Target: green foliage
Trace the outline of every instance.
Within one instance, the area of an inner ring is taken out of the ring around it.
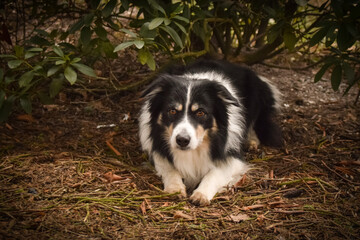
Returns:
[[[88,76],[96,77],[93,69],[85,65],[80,63],[81,59],[77,57],[71,57],[72,53],[65,54],[59,46],[55,45],[43,48],[39,47],[34,47],[27,49],[20,46],[14,46],[14,55],[0,55],[0,59],[7,60],[8,69],[5,71],[0,67],[0,121],[5,121],[10,114],[14,104],[19,104],[26,113],[30,114],[32,110],[32,100],[37,97],[41,99],[46,100],[53,98],[58,94],[64,85],[66,79],[70,84],[74,84],[78,79],[75,69]],[[43,92],[47,88],[49,92]]]
[[[360,61],[358,48],[359,48],[358,43],[360,39],[360,2],[353,0],[344,1],[336,0],[332,0],[324,3],[320,8],[322,16],[316,24],[317,30],[310,40],[308,45],[312,46],[323,43],[328,50],[332,53],[327,58],[325,62],[315,77],[315,82],[319,81],[324,74],[328,69],[332,69],[331,76],[331,86],[336,91],[339,87],[343,79],[347,79],[347,83],[348,87],[345,92],[345,93],[360,80],[359,73],[356,78],[355,69],[359,69]]]
[[[171,1],[155,0],[95,0],[70,2],[66,1],[40,1],[26,2],[17,0],[14,11],[7,13],[10,17],[15,11],[17,23],[11,26],[15,29],[11,38],[16,40],[15,47],[1,56],[0,81],[0,121],[6,120],[13,106],[21,106],[25,112],[30,113],[33,99],[38,98],[45,102],[57,95],[66,84],[76,84],[82,74],[92,77],[96,77],[94,70],[81,62],[92,63],[100,58],[116,58],[124,49],[131,48],[137,52],[138,61],[153,70],[157,69],[154,54],[165,53],[174,58],[182,58],[197,57],[206,53],[221,53],[225,58],[234,57],[239,61],[249,64],[258,63],[283,51],[308,53],[320,46],[329,52],[314,79],[318,82],[326,72],[331,71],[331,86],[336,91],[343,82],[349,85],[345,92],[360,82],[359,65],[360,11],[360,2],[355,0],[327,0],[320,6],[311,4],[306,0],[277,0],[273,1],[249,0],[242,1],[178,0]],[[49,23],[55,19],[72,23],[66,28],[52,28]],[[31,31],[26,31],[25,27],[32,22],[35,17],[38,24],[30,27]],[[4,0],[4,6],[13,6],[13,1]],[[16,37],[20,35],[26,36],[21,41]],[[70,19],[62,19],[67,15]],[[18,26],[25,26],[24,30]]]

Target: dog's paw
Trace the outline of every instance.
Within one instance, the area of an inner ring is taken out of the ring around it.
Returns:
[[[191,202],[196,205],[201,206],[205,206],[210,204],[210,200],[208,200],[208,198],[203,193],[199,192],[195,192],[191,195],[190,200]]]
[[[180,192],[179,197],[184,198],[186,198],[187,194],[186,193],[186,188],[184,184],[181,185],[179,184],[175,185],[171,185],[165,188],[164,191],[171,194],[171,193],[175,193]]]
[[[255,140],[252,139],[248,141],[248,145],[249,145],[248,149],[251,150],[255,150],[255,152],[258,148],[259,142]]]

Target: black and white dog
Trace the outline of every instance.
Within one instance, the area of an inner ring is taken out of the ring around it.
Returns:
[[[237,182],[245,172],[249,169],[249,165],[241,160],[241,149],[248,139],[252,145],[262,144],[277,147],[282,145],[281,134],[278,126],[273,122],[272,117],[279,107],[279,91],[265,79],[259,77],[251,70],[228,62],[213,60],[201,60],[181,69],[176,68],[160,75],[143,93],[145,100],[139,116],[139,132],[142,149],[147,152],[164,184],[164,191],[171,193],[179,192],[185,197],[188,192],[192,193],[190,199],[193,203],[203,205],[209,204],[216,193]]]

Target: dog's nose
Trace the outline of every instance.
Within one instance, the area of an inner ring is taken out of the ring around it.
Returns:
[[[177,135],[176,138],[176,142],[179,146],[184,148],[184,147],[188,146],[188,145],[190,142],[190,136],[188,135]]]

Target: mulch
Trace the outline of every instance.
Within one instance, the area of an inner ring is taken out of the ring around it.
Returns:
[[[89,83],[88,90],[75,87],[65,90],[51,106],[35,105],[32,117],[16,111],[7,123],[0,126],[0,239],[167,239],[172,238],[195,239],[356,239],[360,234],[360,118],[359,105],[353,105],[357,91],[353,91],[343,97],[341,92],[332,92],[328,79],[315,84],[312,79],[315,71],[295,71],[271,68],[261,65],[251,67],[256,71],[267,77],[277,85],[283,94],[282,110],[277,119],[282,128],[286,146],[280,150],[263,147],[247,152],[246,160],[253,164],[253,169],[234,187],[216,196],[210,206],[198,207],[174,194],[163,193],[161,180],[154,172],[145,155],[141,152],[138,140],[137,116],[140,105],[139,91],[129,92],[116,91],[111,86],[142,80],[147,73],[144,67],[130,68],[131,64],[120,61],[115,63],[114,77],[111,82],[103,79]]]

